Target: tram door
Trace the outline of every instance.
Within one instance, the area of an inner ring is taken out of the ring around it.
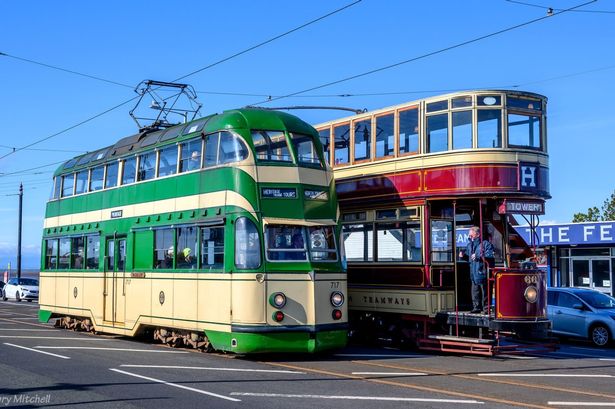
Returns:
[[[125,274],[126,252],[126,237],[116,237],[114,238],[107,238],[106,245],[104,283],[104,321],[112,322],[114,324],[123,324],[125,319]]]

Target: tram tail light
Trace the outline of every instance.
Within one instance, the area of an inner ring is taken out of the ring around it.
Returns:
[[[284,318],[284,313],[281,311],[277,311],[275,312],[274,312],[272,317],[274,321],[279,322],[281,322]]]
[[[341,310],[336,309],[332,311],[332,318],[335,320],[340,320],[342,318],[342,314]]]

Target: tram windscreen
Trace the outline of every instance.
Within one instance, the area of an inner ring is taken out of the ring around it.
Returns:
[[[268,225],[266,231],[267,260],[272,261],[307,261],[309,252],[311,261],[337,261],[334,230],[331,226],[315,226],[307,228],[302,226],[290,225]]]

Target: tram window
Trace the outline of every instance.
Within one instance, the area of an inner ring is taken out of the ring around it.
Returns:
[[[448,114],[440,114],[427,117],[427,153],[439,152],[448,150]]]
[[[380,223],[376,225],[377,237],[377,261],[421,261],[420,223],[396,222],[398,223]]]
[[[76,176],[75,194],[80,194],[86,192],[88,181],[88,170],[84,170],[77,173]]]
[[[84,237],[74,237],[70,240],[72,241],[71,246],[71,269],[84,269],[84,252],[85,248],[84,243]]]
[[[354,161],[367,160],[371,158],[371,119],[368,119],[354,122]]]
[[[342,216],[344,222],[352,222],[366,220],[366,212],[357,212],[355,213],[347,213]]]
[[[58,268],[58,239],[47,239],[46,242],[45,268],[49,270],[54,270]]]
[[[107,188],[111,188],[117,186],[118,177],[119,163],[120,162],[114,162],[107,165],[106,166],[106,170],[105,183],[104,187]]]
[[[197,266],[197,227],[183,227],[177,229],[177,247],[178,251],[176,253],[176,268],[195,269]]]
[[[292,143],[296,151],[299,164],[308,165],[313,165],[320,166],[320,162],[315,146],[312,136],[308,135],[301,134],[295,133],[290,133]]]
[[[122,185],[133,183],[136,181],[136,157],[132,157],[123,161],[122,181]]]
[[[444,220],[431,220],[431,246],[432,262],[453,262],[452,251],[452,242],[453,236],[452,221]]]
[[[472,97],[470,96],[464,96],[460,97],[457,97],[452,99],[452,108],[455,109],[455,108],[470,107],[472,106]]]
[[[453,149],[465,149],[472,148],[473,135],[472,126],[472,111],[460,111],[452,113],[452,119]]]
[[[210,134],[206,136],[205,147],[205,167],[217,166],[218,160],[218,155],[219,135],[219,131],[218,133]]]
[[[330,160],[330,149],[331,133],[330,128],[326,128],[318,131],[320,140],[323,147],[324,157],[327,164],[331,165]]]
[[[311,261],[337,261],[337,253],[335,245],[335,237],[333,228],[329,226],[318,226],[314,227],[309,227],[308,229]]]
[[[260,237],[257,228],[251,220],[245,217],[241,217],[236,220],[235,227],[235,264],[237,268],[244,269],[255,269],[260,267],[261,263]]]
[[[74,183],[75,174],[71,174],[70,175],[66,175],[62,177],[62,197],[69,197],[73,195]]]
[[[541,135],[540,131],[541,127],[541,121],[539,116],[531,115],[508,114],[508,142],[510,146],[534,148],[541,148]]]
[[[414,108],[399,112],[399,154],[418,153],[419,147],[419,125],[418,108]]]
[[[283,131],[271,131],[261,130],[259,131],[252,131],[252,136],[256,154],[257,160],[262,161],[273,161],[292,162],[292,157]]]
[[[99,236],[86,236],[87,240],[86,247],[86,269],[92,269],[99,270],[99,265],[100,243]]]
[[[266,240],[267,259],[270,261],[307,261],[307,249],[305,243],[305,236],[304,228],[299,226],[281,225],[268,225],[265,232],[266,236]]]
[[[207,122],[210,118],[211,117],[206,117],[197,120],[187,125],[183,130],[183,134],[185,135],[196,132],[201,131]]]
[[[394,114],[390,114],[379,116],[375,118],[376,132],[375,136],[376,142],[376,158],[380,158],[394,155],[395,151],[394,144],[395,133],[394,132]]]
[[[222,269],[224,265],[224,227],[207,227],[201,229],[201,264],[200,269]]]
[[[248,157],[248,150],[242,140],[235,135],[229,132],[221,132],[220,134],[218,158],[218,164],[223,164],[237,162],[244,160]],[[283,134],[280,135],[284,138]],[[286,144],[284,139],[284,144]]]
[[[343,225],[343,237],[344,249],[347,261],[373,261],[373,230],[372,225],[362,224],[349,224],[347,225]]]
[[[103,187],[104,170],[104,166],[100,166],[96,167],[91,170],[90,178],[89,191],[94,191],[101,190]]]
[[[448,100],[442,100],[444,101],[440,101],[429,103],[427,103],[427,105],[426,109],[428,113],[433,112],[445,110],[447,110],[449,105],[448,104]]]
[[[166,228],[168,229],[160,229],[155,231],[154,242],[154,264],[156,269],[168,269],[173,268],[173,262],[175,255],[175,229]]]
[[[139,161],[137,177],[137,181],[143,181],[152,179],[155,177],[156,163],[156,152],[149,152],[139,155]]]
[[[519,108],[528,110],[532,110],[539,111],[542,109],[540,100],[538,100],[508,96],[507,97],[507,108]]]
[[[172,145],[164,148],[159,151],[159,160],[158,177],[161,177],[175,174],[177,171],[177,160],[178,150],[177,145]]]
[[[480,106],[497,106],[501,105],[501,96],[497,95],[483,95],[477,97],[477,105]]]
[[[61,191],[61,187],[62,177],[56,175],[54,183],[53,195],[53,199],[58,199],[60,196]]]
[[[376,211],[376,218],[377,220],[388,219],[396,219],[397,217],[397,210],[395,209],[387,209],[383,210],[380,210]]]
[[[201,158],[202,142],[201,138],[197,138],[184,142],[180,144],[181,148],[181,156],[180,163],[179,172],[186,172],[198,169],[201,167]]]
[[[334,157],[335,165],[345,164],[349,163],[350,135],[350,127],[348,123],[343,125],[336,126],[333,128],[334,140]]]
[[[477,148],[502,148],[502,111],[498,109],[496,110],[486,109],[486,110],[477,110],[477,133],[478,131],[477,140]]]
[[[71,238],[61,238],[59,241],[59,256],[58,269],[68,269],[70,265],[71,245]]]

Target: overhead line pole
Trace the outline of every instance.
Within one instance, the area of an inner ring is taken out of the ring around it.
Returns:
[[[18,227],[18,233],[17,256],[17,279],[21,278],[21,269],[22,259],[21,255],[22,235],[22,216],[23,194],[23,185],[24,184],[20,183],[19,192]]]

